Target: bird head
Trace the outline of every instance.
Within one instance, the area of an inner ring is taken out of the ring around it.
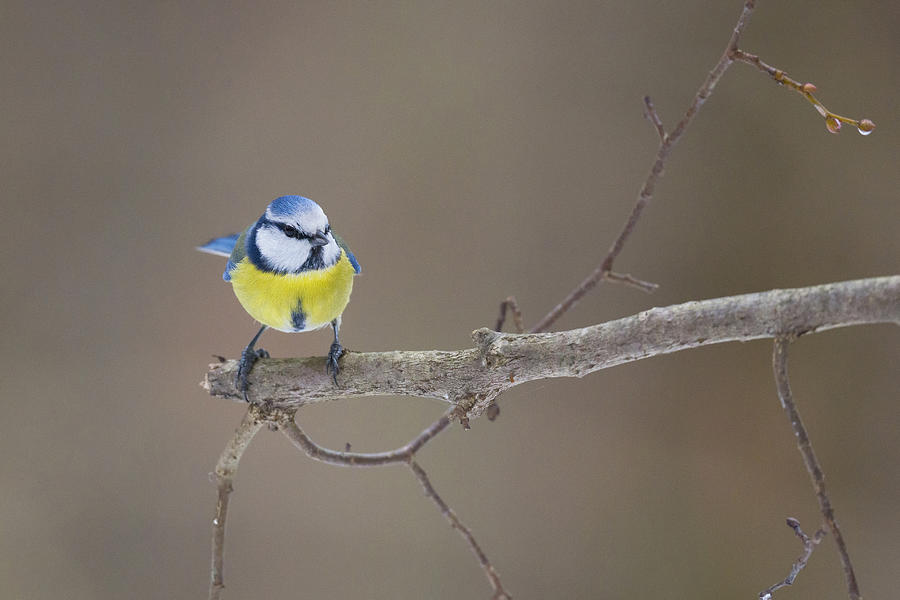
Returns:
[[[318,204],[307,198],[299,196],[282,196],[270,203],[265,212],[251,229],[248,244],[250,258],[260,269],[282,273],[293,273],[330,267],[338,261],[341,251],[332,234],[327,217]]]

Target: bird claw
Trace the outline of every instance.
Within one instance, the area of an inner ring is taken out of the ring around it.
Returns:
[[[336,340],[331,346],[326,362],[326,373],[331,374],[335,385],[337,385],[337,377],[340,371],[340,367],[338,362],[344,351],[343,347]]]
[[[249,397],[247,392],[250,384],[247,379],[250,372],[258,359],[271,357],[265,349],[253,349],[249,347],[243,350],[236,374],[234,384],[236,389],[243,394],[244,400],[249,403]]]

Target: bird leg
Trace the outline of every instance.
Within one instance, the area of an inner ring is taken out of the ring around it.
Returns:
[[[235,388],[242,393],[245,401],[250,402],[247,392],[249,385],[247,378],[255,363],[260,358],[269,358],[269,353],[263,349],[253,349],[261,334],[267,329],[267,325],[263,325],[247,346],[241,353],[241,357],[235,377]]]
[[[339,317],[331,322],[334,333],[334,341],[331,346],[326,361],[326,372],[332,375],[334,384],[337,385],[337,377],[340,371],[340,368],[338,362],[344,351],[343,348],[339,342],[338,335],[340,324],[340,317]]]

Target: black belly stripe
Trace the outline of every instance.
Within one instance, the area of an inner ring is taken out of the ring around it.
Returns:
[[[295,331],[299,332],[304,330],[305,326],[305,315],[302,309],[302,302],[298,300],[296,309],[293,310],[291,314],[291,322],[293,327]]]

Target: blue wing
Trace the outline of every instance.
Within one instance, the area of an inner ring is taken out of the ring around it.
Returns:
[[[346,250],[348,258],[354,268],[356,274],[358,274],[362,271],[359,263],[352,252],[348,249]]]
[[[350,250],[346,243],[341,237],[336,234],[333,234],[336,241],[339,247],[345,251],[350,262],[354,269],[356,274],[358,274],[362,271],[359,263],[354,255]]]

